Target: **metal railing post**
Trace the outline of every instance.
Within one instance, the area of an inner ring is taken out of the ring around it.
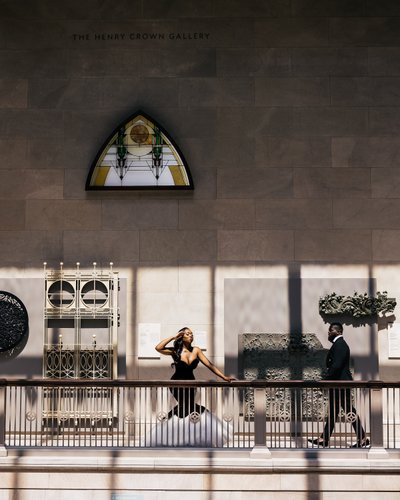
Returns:
[[[266,457],[270,457],[271,453],[266,446],[266,397],[265,388],[254,388],[254,447],[250,455],[256,455],[256,458],[260,458],[260,456]]]
[[[0,456],[7,456],[7,451],[5,445],[5,437],[6,415],[6,380],[2,379],[0,381]]]
[[[371,447],[368,455],[375,458],[375,455],[386,455],[387,453],[384,448],[383,435],[383,392],[381,387],[372,387],[370,390],[370,403],[371,435]]]

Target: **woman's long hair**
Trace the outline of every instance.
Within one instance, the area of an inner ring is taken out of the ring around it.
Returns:
[[[172,366],[177,364],[179,362],[183,348],[183,338],[181,337],[177,339],[176,339],[173,344],[173,355],[172,353],[173,361]],[[188,327],[184,327],[180,329],[178,333],[184,332],[185,330],[189,329]],[[189,346],[188,350],[191,352],[193,350],[193,346]]]

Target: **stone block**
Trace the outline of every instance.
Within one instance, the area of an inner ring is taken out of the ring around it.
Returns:
[[[214,201],[179,201],[179,229],[189,229],[193,228],[202,229],[245,229],[254,227],[255,215],[254,202],[251,200],[218,200]]]
[[[357,77],[335,78],[330,78],[330,85],[332,105],[337,106],[368,106],[372,104],[375,97],[374,88],[374,83],[372,79],[367,77]]]
[[[50,49],[20,50],[4,50],[0,51],[0,65],[3,74],[10,78],[44,78],[48,77],[59,78],[64,78],[67,76],[66,53],[56,49],[48,48]]]
[[[194,191],[191,193],[187,193],[187,196],[196,199],[215,199],[217,190],[217,170],[213,168],[208,168],[205,166],[195,164],[190,167],[192,174],[195,187]]]
[[[293,173],[292,169],[264,168],[254,168],[232,169],[224,168],[218,170],[217,187],[217,194],[218,198],[247,198],[251,199],[256,198],[288,198],[292,197],[293,189]]]
[[[124,107],[128,105],[127,100],[128,98],[130,110],[134,111],[134,108],[147,109],[147,104],[150,103],[152,107],[164,106],[168,103],[168,106],[177,106],[179,94],[176,88],[176,83],[173,79],[167,80],[156,78],[151,78],[141,79],[134,77],[130,79],[126,78],[116,80],[115,78],[104,78],[101,82],[101,89],[103,97],[103,107],[107,108]]]
[[[109,262],[114,262],[115,266],[123,266],[128,263],[137,262],[139,257],[139,235],[138,231],[109,231],[89,230],[69,231],[63,231],[63,238],[64,258],[66,262],[81,262],[82,267],[90,265],[93,261],[108,268]]]
[[[45,138],[50,139],[63,137],[64,133],[63,112],[58,110],[40,110],[30,109],[24,110],[4,110],[0,115],[0,135],[3,128],[1,123],[4,118],[7,129],[7,135],[15,139],[24,138]]]
[[[0,242],[0,257],[3,266],[14,266],[19,268],[31,265],[35,267],[41,266],[44,261],[56,263],[60,261],[60,258],[63,254],[62,235],[61,231],[30,231],[6,230],[2,232]]]
[[[329,33],[329,19],[320,18],[317,23],[315,19],[302,17],[300,18],[290,18],[260,19],[255,21],[254,30],[255,28],[255,43],[256,47],[322,47],[331,45]]]
[[[400,4],[395,0],[383,0],[376,2],[373,0],[368,0],[366,6],[366,14],[370,16],[400,16]]]
[[[231,135],[227,130],[224,134],[222,130],[217,140],[206,140],[197,139],[180,141],[181,150],[188,154],[186,159],[193,169],[197,168],[226,167],[233,168],[245,165],[253,165],[255,152],[254,138],[247,135],[245,129],[242,134],[246,134],[245,140],[234,142]],[[235,115],[230,113],[230,117]],[[240,115],[240,108],[238,108],[239,113]]]
[[[232,124],[238,127],[238,132],[245,133],[256,138],[264,139],[268,137],[282,136],[286,137],[294,134],[294,112],[292,107],[264,107],[258,106],[250,109],[245,113],[241,112],[242,118]],[[225,131],[229,131],[228,122],[225,125]]]
[[[68,165],[66,162],[67,158],[74,157],[75,152],[78,148],[76,143],[74,147],[68,148],[68,143],[61,139],[55,139],[51,141],[44,139],[32,139],[28,141],[27,148],[27,160],[25,163],[26,168],[47,169],[61,169]],[[82,143],[82,149],[84,146]]]
[[[130,115],[127,113],[117,113],[115,109],[106,111],[98,110],[91,110],[86,112],[82,110],[75,110],[69,111],[67,110],[63,112],[64,124],[64,132],[63,136],[68,138],[69,145],[74,144],[85,151],[85,143],[90,143],[93,150],[93,156],[97,153],[111,133],[119,124]]]
[[[290,76],[291,72],[291,56],[290,49],[286,48],[256,48],[250,52],[248,49],[235,48],[217,49],[217,74],[219,77],[226,76],[244,76],[248,77],[257,76]]]
[[[80,50],[71,50],[67,52],[66,65],[69,77],[73,78],[86,77],[106,77],[110,75],[123,78],[142,75],[142,58],[143,52],[138,50],[125,48],[119,50],[114,48],[105,48],[102,50],[80,48]]]
[[[111,0],[102,1],[94,0],[90,0],[90,2],[94,2],[93,11],[86,14],[90,18],[96,18],[98,17],[104,20],[117,20],[125,19],[136,20],[142,17],[142,4],[141,0],[119,0],[117,4]],[[79,9],[80,4],[79,0],[75,0],[76,2],[75,9],[66,8],[66,14],[67,18],[77,19],[76,10],[80,13],[79,16],[81,18],[85,16],[80,7]],[[69,6],[68,2],[67,6]]]
[[[369,110],[369,127],[371,135],[398,135],[400,131],[400,107],[392,107],[394,108],[386,107],[371,107]]]
[[[157,108],[152,116],[168,131],[175,140],[179,146],[181,138],[205,138],[215,140],[217,133],[217,122],[218,112],[216,108],[206,107],[199,107],[181,108]]]
[[[218,261],[240,261],[244,262],[253,261],[291,261],[294,257],[294,244],[293,231],[281,230],[220,230],[218,233]]]
[[[200,263],[195,265],[186,265],[182,264],[178,267],[179,293],[196,292],[196,293],[203,292],[209,294],[214,292],[214,288],[213,271],[207,263],[203,264]]]
[[[400,230],[391,230],[372,230],[372,257],[374,261],[393,262],[398,262],[399,251],[400,243]]]
[[[144,230],[140,232],[140,261],[143,262],[151,261],[156,262],[201,262],[214,261],[216,257],[217,242],[216,241],[216,232],[207,230],[183,230],[179,231],[175,230]]]
[[[42,169],[31,169],[24,172],[24,183],[25,199],[44,199],[48,200],[55,199],[63,199],[64,177],[64,173],[62,170]]]
[[[254,102],[254,85],[253,80],[246,78],[218,78],[214,79],[206,78],[201,78],[197,79],[182,79],[179,83],[179,102],[181,106],[210,106],[214,107],[225,106],[251,106]]]
[[[145,3],[143,6],[143,13],[144,17],[153,19],[154,18],[173,18],[192,17],[196,18],[207,17],[211,17],[213,14],[215,2],[211,0],[206,0],[200,4],[195,0],[162,0],[155,3]]]
[[[102,81],[94,79],[42,79],[36,78],[29,81],[29,106],[33,108],[56,109],[97,109],[101,107],[103,101],[102,96]]]
[[[377,78],[331,78],[331,96],[333,105],[347,105],[374,106],[398,106],[400,103],[400,98],[398,95],[398,90],[400,79],[395,77],[388,78],[382,77]]]
[[[364,76],[368,75],[368,49],[363,47],[337,47],[333,48],[296,48],[292,49],[292,67],[293,75],[298,76]]]
[[[8,200],[0,199],[0,213],[3,215],[0,219],[0,231],[8,230],[20,231],[25,228],[25,201],[19,200]]]
[[[197,47],[196,49],[182,48],[175,50],[162,49],[154,50],[149,49],[141,53],[141,72],[144,77],[158,77],[162,78],[171,77],[214,77],[217,75],[216,64],[216,48],[205,48]],[[131,66],[137,73],[137,67]]]
[[[321,0],[317,2],[313,0],[293,0],[292,5],[292,14],[296,17],[334,17],[357,16],[361,16],[365,15],[365,6],[363,0]]]
[[[373,198],[381,198],[385,199],[390,198],[400,198],[400,172],[398,168],[371,168],[371,193]]]
[[[26,194],[25,185],[25,174],[23,170],[9,169],[0,170],[0,199],[15,199],[24,200]]]
[[[356,169],[352,168],[342,169],[324,168],[326,169],[304,168],[294,169],[293,180],[294,197],[299,198],[369,198],[371,193],[371,188],[370,173],[364,169]]]
[[[400,76],[400,47],[368,47],[368,56],[369,74],[379,76]]]
[[[291,4],[289,0],[254,0],[250,3],[245,3],[238,0],[229,0],[229,2],[214,2],[214,15],[221,18],[228,17],[254,18],[283,17],[291,17]]]
[[[368,112],[366,109],[353,107],[317,107],[313,108],[294,108],[293,114],[294,126],[294,132],[301,135],[330,136],[366,135],[368,130]]]
[[[97,201],[61,200],[28,200],[26,208],[26,228],[30,230],[46,230],[50,231],[65,230],[78,230],[101,229],[101,203]]]
[[[0,108],[19,108],[23,109],[27,108],[27,104],[28,84],[27,80],[21,79],[0,79]]]
[[[354,199],[333,200],[333,221],[334,227],[343,228],[358,228],[385,229],[395,229],[400,228],[400,200],[396,199],[375,199],[365,200],[352,198]]]
[[[331,138],[323,137],[265,137],[267,138],[257,137],[256,148],[256,158],[258,167],[264,165],[270,167],[331,167]]]
[[[287,200],[256,200],[255,209],[256,207],[256,229],[319,229],[332,227],[332,202],[329,200],[317,200],[289,199]]]
[[[6,39],[7,49],[12,50],[25,50],[62,48],[65,42],[66,30],[66,26],[61,20],[55,20],[51,23],[47,22],[40,18],[33,21],[30,19],[8,19],[4,26],[4,35]]]
[[[27,140],[22,138],[20,139],[13,139],[0,139],[0,169],[20,169],[21,166],[26,167],[27,165]]]
[[[176,323],[182,325],[189,325],[193,328],[193,324],[204,324],[210,317],[211,311],[212,295],[201,292],[193,292],[188,292],[175,294],[170,292],[164,293],[143,293],[138,296],[137,306],[140,313],[140,317],[138,317],[138,322],[149,323],[160,322],[156,318],[163,318],[163,322],[170,324]],[[157,304],[156,309],[155,311],[155,304]]]
[[[255,83],[255,101],[256,105],[267,106],[320,106],[330,104],[329,91],[329,78],[281,78],[275,77],[273,78],[256,78]]]
[[[361,137],[334,137],[332,140],[332,165],[335,167],[380,167],[384,168],[391,167],[397,167],[400,163],[400,140],[395,137],[371,137],[367,138]]]
[[[136,289],[138,294],[145,293],[177,293],[179,288],[179,269],[175,266],[167,267],[163,265],[161,268],[158,262],[153,264],[150,263],[146,266],[141,266],[137,271],[137,278]]]
[[[295,232],[295,258],[297,261],[310,262],[359,262],[369,262],[372,256],[371,241],[371,232],[368,230],[341,230],[337,229],[331,230],[327,229],[325,230],[299,230]]]
[[[178,202],[174,200],[130,200],[103,200],[101,206],[101,221],[102,229],[115,230],[128,230],[144,228],[145,229],[152,229],[156,228],[165,229],[169,228],[176,229],[178,226]]]
[[[41,19],[58,19],[66,17],[63,9],[57,6],[52,2],[48,0],[44,0],[40,1],[31,1],[27,3],[15,2],[11,1],[3,2],[2,11],[3,18],[36,20]]]
[[[358,17],[354,18],[336,17],[330,19],[330,36],[331,44],[335,46],[398,46],[400,42],[400,22],[399,18],[382,17]]]

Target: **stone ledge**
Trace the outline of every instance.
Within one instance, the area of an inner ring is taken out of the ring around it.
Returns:
[[[164,471],[199,472],[210,471],[251,473],[256,472],[294,472],[359,473],[392,471],[400,474],[400,451],[384,450],[377,454],[372,450],[271,450],[258,448],[256,453],[251,450],[184,449],[184,454],[182,449],[124,450],[64,450],[58,449],[28,450],[8,450],[8,456],[0,456],[0,471],[39,471],[43,472],[62,471],[76,472],[89,471],[148,471]]]

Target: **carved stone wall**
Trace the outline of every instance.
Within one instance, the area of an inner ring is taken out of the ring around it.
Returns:
[[[319,380],[324,377],[325,363],[327,352],[315,334],[309,333],[298,335],[271,333],[245,333],[240,336],[240,353],[241,377],[248,380],[262,379],[271,380]],[[282,388],[268,388],[266,392],[266,416],[289,422],[297,408],[301,407],[302,419],[324,419],[327,398],[320,389],[294,390]],[[249,416],[254,415],[254,407],[253,394],[250,390],[245,397]]]

